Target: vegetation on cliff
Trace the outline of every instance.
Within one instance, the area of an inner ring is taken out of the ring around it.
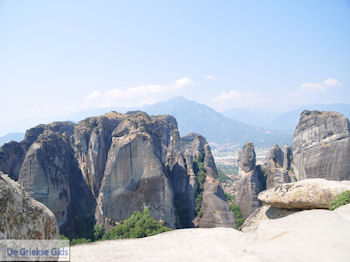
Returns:
[[[237,205],[236,200],[234,195],[227,194],[225,193],[226,196],[229,202],[230,206],[230,208],[235,218],[235,222],[238,229],[239,229],[244,222],[244,218],[243,217],[239,206]]]
[[[337,196],[330,204],[329,208],[330,210],[334,210],[339,207],[350,203],[350,191],[345,191]]]
[[[206,177],[206,170],[204,166],[204,160],[205,156],[204,151],[198,155],[193,163],[193,168],[195,173],[197,177],[198,186],[194,194],[195,194],[195,214],[199,216],[200,217],[204,214],[201,210],[202,203],[203,197],[204,185]]]

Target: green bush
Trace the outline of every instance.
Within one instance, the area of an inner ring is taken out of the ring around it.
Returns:
[[[91,239],[81,238],[77,238],[79,239],[72,239],[70,242],[70,244],[71,246],[81,244],[90,243],[91,241]]]
[[[69,240],[69,238],[62,234],[59,236],[59,240]]]
[[[203,211],[201,210],[198,212],[198,216],[201,218],[203,215]]]
[[[240,208],[236,203],[234,200],[231,204],[231,211],[232,211],[234,215],[237,228],[240,228],[243,223],[244,223],[244,219],[241,212]]]
[[[94,240],[96,241],[101,240],[105,232],[104,227],[103,225],[95,225],[94,228]]]
[[[339,207],[350,203],[350,191],[346,191],[340,194],[330,203],[329,210],[334,210]]]
[[[146,208],[142,212],[136,211],[127,219],[123,221],[118,225],[112,228],[109,232],[105,233],[102,239],[105,240],[111,239],[134,238],[140,238],[155,235],[164,232],[173,230],[165,226],[164,226],[150,216],[148,208]]]

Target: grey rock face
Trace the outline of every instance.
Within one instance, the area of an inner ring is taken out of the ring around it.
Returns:
[[[269,152],[267,157],[266,160],[266,172],[267,180],[266,184],[267,188],[270,188],[275,186],[275,185],[292,182],[291,181],[291,180],[288,173],[288,169],[285,169],[284,166],[288,167],[288,161],[289,163],[288,156],[288,147],[285,147],[286,154],[285,158],[284,154],[278,145],[275,145]],[[286,160],[286,164],[283,162]]]
[[[48,125],[39,125],[33,128],[27,130],[25,136],[24,140],[18,143],[13,141],[5,144],[0,149],[0,170],[6,173],[10,177],[16,181],[18,180],[21,167],[24,160],[25,155],[31,144],[37,140],[39,136],[45,132],[56,132],[68,134],[68,136],[72,134],[74,126],[71,122],[55,122]]]
[[[238,168],[243,172],[248,173],[256,169],[256,156],[254,147],[253,143],[249,142],[244,145],[243,149],[239,152],[237,162],[238,160]]]
[[[104,224],[110,221],[119,221],[127,218],[136,210],[141,210],[147,207],[154,218],[165,221],[171,227],[175,227],[175,213],[173,205],[173,190],[162,160],[163,153],[162,140],[170,141],[170,138],[166,138],[167,134],[162,133],[168,129],[164,126],[168,124],[167,118],[159,117],[150,117],[144,114],[138,113],[129,116],[121,122],[113,132],[113,137],[111,146],[109,151],[104,174],[98,199],[98,206],[96,210],[96,217],[97,223]]]
[[[236,227],[234,218],[227,202],[226,197],[222,189],[219,184],[217,170],[215,164],[209,145],[205,143],[204,149],[205,157],[204,162],[204,166],[206,170],[206,180],[204,185],[204,189],[202,205],[203,216],[199,222],[199,227],[218,227],[216,226],[225,227]]]
[[[74,131],[75,151],[75,155],[78,161],[85,180],[96,199],[97,198],[101,184],[107,159],[108,152],[112,141],[112,132],[125,117],[120,114],[112,112],[99,117],[92,117],[79,122]]]
[[[284,155],[283,162],[283,167],[285,170],[289,170],[291,165],[292,153],[292,152],[291,148],[287,145],[286,144],[283,148],[283,157]]]
[[[350,180],[350,135],[349,120],[342,114],[334,112],[303,111],[299,123],[295,130],[293,144],[293,169],[297,180],[312,178],[325,178],[331,180]]]
[[[238,158],[239,176],[239,180],[237,192],[237,203],[240,207],[243,218],[245,219],[256,209],[261,206],[262,206],[262,202],[257,198],[258,194],[264,189],[265,179],[261,173],[257,170],[256,165],[256,157],[253,143],[246,143],[243,148],[239,153]]]
[[[17,181],[19,176],[21,166],[23,162],[26,150],[24,145],[25,144],[12,141],[3,145],[0,149],[0,170],[9,175],[13,180]]]
[[[31,198],[20,186],[20,185],[0,172],[0,219],[0,239],[58,239],[59,235],[59,231],[54,214],[45,206]]]
[[[93,200],[90,192],[87,188],[73,155],[69,137],[66,132],[61,133],[52,131],[53,129],[46,129],[29,148],[22,165],[19,177],[19,182],[32,197],[46,206],[54,213],[62,233],[77,234],[82,230],[82,218],[86,223],[85,218],[89,216],[89,213],[92,220],[94,207]]]

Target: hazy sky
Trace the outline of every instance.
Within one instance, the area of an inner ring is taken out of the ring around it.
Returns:
[[[13,131],[24,131],[23,128],[61,115],[93,107],[115,106],[120,107],[148,104],[180,95],[208,105],[220,111],[234,107],[270,111],[284,111],[306,104],[344,102],[350,102],[350,1],[343,0],[311,1],[178,1],[62,1],[38,1],[0,0],[0,71],[1,109],[0,135]]]

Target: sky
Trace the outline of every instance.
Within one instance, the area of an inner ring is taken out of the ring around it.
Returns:
[[[350,0],[271,1],[267,0],[255,1],[180,1],[106,1],[67,1],[63,0],[39,1],[0,0],[0,88],[1,94],[0,135],[16,131],[24,132],[25,128],[53,119],[61,120],[62,115],[97,107],[121,107],[138,106],[168,99],[175,96],[182,96],[210,106],[220,112],[233,108],[271,112],[283,112],[308,104],[350,103]]]

